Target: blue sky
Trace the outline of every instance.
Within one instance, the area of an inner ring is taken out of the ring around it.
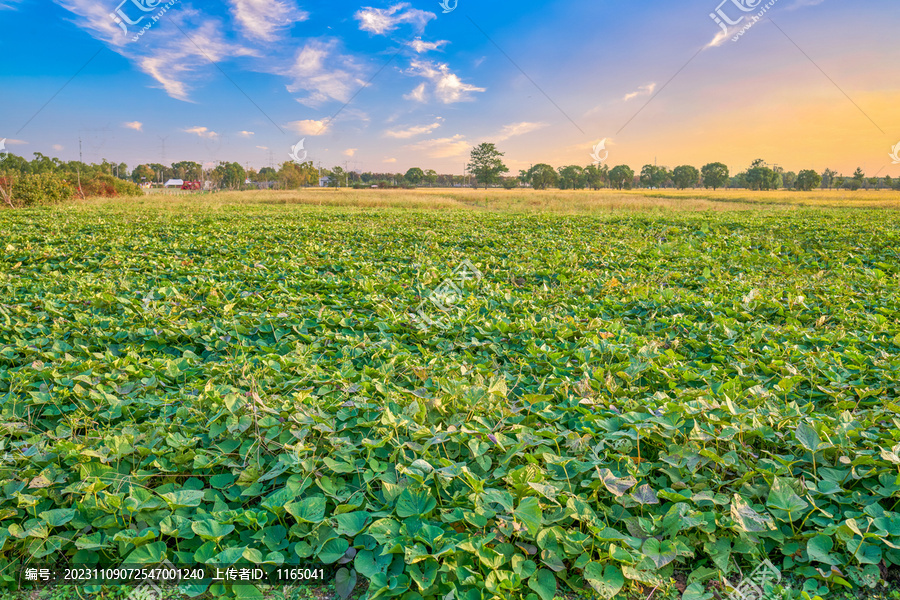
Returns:
[[[896,42],[900,14],[894,1],[778,0],[769,8],[758,0],[686,0],[676,3],[634,1],[492,2],[461,1],[447,13],[438,1],[301,3],[293,0],[227,0],[218,4],[183,0],[0,0],[0,50],[3,54],[0,134],[10,151],[30,157],[34,151],[67,159],[77,158],[80,137],[85,161],[118,160],[126,163],[235,160],[257,168],[286,161],[292,146],[302,139],[309,157],[319,163],[366,170],[402,172],[413,166],[460,174],[471,146],[482,141],[497,142],[513,172],[537,162],[589,165],[593,145],[605,139],[610,164],[700,165],[719,159],[738,171],[758,157],[793,170],[809,168],[900,175],[889,154],[900,139],[900,46]],[[724,32],[709,16],[717,9],[736,24]],[[735,42],[732,38],[765,8],[765,15]],[[111,13],[137,23],[117,25]]]

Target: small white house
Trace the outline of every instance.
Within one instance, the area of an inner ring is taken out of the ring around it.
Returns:
[[[319,180],[319,187],[326,187],[330,186],[332,181],[330,177],[320,177]]]
[[[164,185],[164,187],[168,188],[169,187],[181,187],[184,185],[184,181],[181,179],[169,179]]]

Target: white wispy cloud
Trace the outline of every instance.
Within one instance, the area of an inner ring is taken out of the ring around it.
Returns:
[[[206,127],[197,126],[197,127],[188,128],[183,130],[184,132],[197,135],[199,137],[212,139],[217,138],[219,134],[214,131],[210,130]]]
[[[437,63],[430,61],[413,60],[410,64],[409,74],[427,79],[432,83],[434,95],[443,103],[447,104],[464,101],[472,100],[471,93],[487,91],[486,89],[462,82],[460,77],[450,71],[449,66],[444,63]]]
[[[143,18],[126,33],[110,18],[110,7],[94,0],[53,0],[76,17],[72,21],[96,39],[105,43],[114,51],[127,59],[152,78],[170,97],[189,102],[189,82],[197,81],[199,74],[212,72],[210,62],[218,62],[232,57],[261,55],[259,51],[228,41],[222,22],[185,4],[176,4],[166,12],[165,18],[159,21],[142,37],[140,44],[132,43],[131,39],[142,26],[150,22],[146,14],[131,16]],[[190,40],[180,31],[190,31]],[[170,19],[177,27],[167,24]]]
[[[301,135],[309,135],[314,136],[323,134],[328,131],[328,126],[324,120],[300,120],[287,123],[287,126],[294,131]]]
[[[419,31],[423,30],[429,21],[437,17],[434,13],[411,8],[409,3],[400,3],[385,9],[364,7],[354,15],[359,24],[360,30],[365,31],[379,35],[383,35],[395,30],[402,24],[409,24]]]
[[[707,49],[721,46],[732,37],[743,27],[744,23],[742,22],[735,26],[727,26],[727,30],[719,29],[717,33],[709,43],[703,48]]]
[[[394,163],[397,163],[397,159],[395,158],[387,158],[382,162],[392,164]]]
[[[143,123],[139,121],[134,121],[130,122],[126,122],[122,124],[123,127],[137,131],[142,133]]]
[[[269,148],[265,146],[256,146],[257,149],[265,150],[269,150]]]
[[[493,140],[497,142],[501,142],[516,136],[523,135],[546,127],[549,124],[538,122],[521,122],[504,126],[500,132],[491,138]]]
[[[290,93],[305,91],[309,94],[303,98],[298,98],[299,102],[312,107],[316,107],[329,100],[336,100],[340,102],[347,102],[355,90],[365,83],[356,76],[358,68],[352,58],[341,55],[336,51],[338,40],[314,40],[307,43],[303,48],[299,49],[290,67],[281,73],[293,81],[286,86]]]
[[[59,144],[55,144],[51,147],[56,151],[62,151],[64,148],[64,146]]]
[[[428,125],[414,126],[406,129],[394,130],[388,130],[384,132],[384,136],[395,139],[408,139],[418,135],[427,134],[432,132],[441,126],[440,120]]]
[[[430,158],[447,158],[462,155],[469,151],[471,144],[461,135],[458,134],[452,137],[427,140],[412,145],[406,146],[407,149],[424,153]]]
[[[348,157],[354,157],[355,155],[358,150],[357,148],[349,148],[343,152],[344,155]]]
[[[623,98],[624,101],[629,101],[637,97],[642,96],[647,96],[652,95],[658,85],[655,83],[651,83],[646,85],[640,86],[636,91],[626,94]]]
[[[446,40],[442,40],[434,42],[424,42],[419,36],[407,45],[420,54],[429,51],[433,51],[438,50],[450,42]]]
[[[308,12],[301,10],[293,1],[275,0],[229,0],[231,13],[244,34],[248,37],[270,42],[277,40],[281,32],[296,23],[307,20],[309,16]]]
[[[23,0],[2,0],[0,3],[0,10],[17,10],[18,6]]]
[[[426,83],[421,83],[408,94],[404,95],[403,98],[407,100],[425,103],[426,101]]]
[[[255,135],[255,132],[249,131],[241,131],[239,134],[240,137],[249,138]]]

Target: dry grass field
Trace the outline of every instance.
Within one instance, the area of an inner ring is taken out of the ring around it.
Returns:
[[[149,196],[139,202],[148,206],[163,203],[174,207],[180,205],[195,208],[207,206],[259,204],[329,206],[351,208],[396,208],[434,210],[459,210],[524,213],[585,214],[619,212],[782,210],[805,208],[839,208],[900,209],[900,192],[887,190],[858,192],[822,190],[812,192],[729,190],[639,190],[627,191],[607,190],[593,191],[469,189],[364,190],[311,188],[297,191],[253,191],[175,196]],[[96,200],[92,203],[117,202]]]

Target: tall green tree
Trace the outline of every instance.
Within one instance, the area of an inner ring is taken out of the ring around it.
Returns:
[[[212,179],[220,187],[232,190],[236,190],[241,189],[246,178],[246,173],[244,167],[235,162],[230,163],[222,161],[213,170],[211,174]]]
[[[660,167],[655,165],[647,164],[642,168],[640,176],[641,184],[648,188],[660,188],[669,180],[670,176],[668,170],[664,167]]]
[[[550,164],[540,163],[532,166],[527,172],[524,172],[524,182],[530,185],[536,190],[543,190],[548,188],[557,186],[559,181],[559,174]]]
[[[683,165],[673,169],[672,178],[675,186],[680,189],[685,189],[689,187],[694,187],[700,182],[700,174],[699,170],[692,166],[688,165]]]
[[[803,191],[810,191],[819,188],[822,182],[822,176],[813,170],[801,170],[797,175],[796,182],[795,184],[797,189]]]
[[[500,152],[493,143],[483,143],[471,150],[470,162],[467,166],[469,172],[475,175],[477,184],[485,185],[486,190],[490,185],[498,183],[502,174],[509,172],[509,170],[502,161],[504,154]]]
[[[141,164],[132,171],[132,179],[134,182],[139,184],[145,181],[151,183],[157,180],[157,174],[151,167],[145,164]]]
[[[560,189],[583,189],[585,186],[584,171],[582,167],[575,165],[570,165],[558,168],[559,178],[559,185]]]
[[[770,168],[765,165],[765,161],[761,159],[756,159],[748,170],[746,178],[748,187],[753,190],[768,190],[777,189],[780,175]]]
[[[626,165],[620,165],[613,168],[609,173],[610,182],[612,186],[619,190],[632,188],[635,174],[633,170]]]
[[[605,187],[609,184],[609,169],[608,165],[598,166],[592,163],[583,170],[586,185],[589,189],[596,190]]]
[[[202,179],[202,166],[196,162],[190,161],[184,161],[172,164],[172,171],[175,177],[176,178],[188,181],[196,181]]]
[[[404,178],[409,184],[414,185],[419,185],[424,181],[426,176],[424,171],[421,168],[415,167],[409,169],[404,176]]]
[[[798,174],[792,171],[783,173],[783,187],[786,189],[792,189],[795,187]]]
[[[728,167],[724,163],[718,162],[714,162],[703,166],[701,170],[702,181],[705,188],[711,187],[715,190],[721,187],[725,187],[730,182],[730,175]]]

